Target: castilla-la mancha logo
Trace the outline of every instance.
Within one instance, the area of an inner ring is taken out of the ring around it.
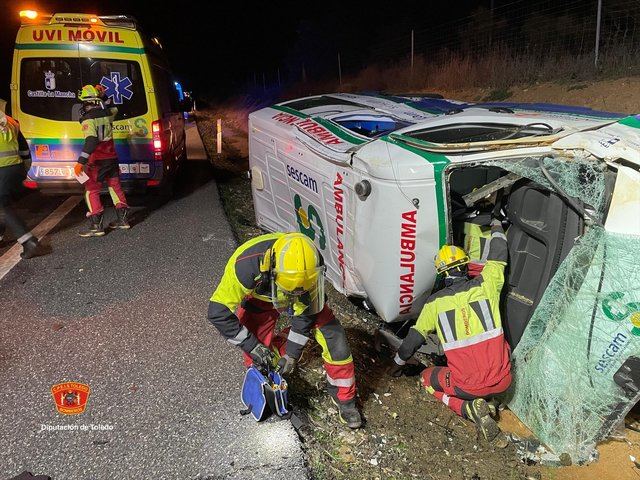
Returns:
[[[91,388],[87,385],[75,382],[67,382],[55,385],[50,389],[53,396],[56,407],[59,413],[70,415],[83,413],[86,407]]]

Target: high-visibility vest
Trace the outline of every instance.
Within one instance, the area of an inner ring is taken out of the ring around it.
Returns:
[[[486,262],[489,251],[489,241],[491,237],[491,230],[489,226],[485,226],[469,222],[464,222],[464,249],[472,262],[484,264]]]
[[[10,117],[6,115],[6,124],[0,123],[0,167],[4,167],[21,164],[23,161],[20,156],[18,139],[19,133],[19,126],[17,122]]]

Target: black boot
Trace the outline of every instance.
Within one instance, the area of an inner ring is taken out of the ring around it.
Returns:
[[[338,411],[339,417],[341,422],[345,424],[352,429],[359,429],[362,425],[362,420],[361,415],[356,406],[354,399],[344,402],[337,400],[332,396],[331,399],[334,404],[338,407]]]
[[[89,226],[87,229],[80,231],[79,235],[82,237],[97,237],[104,236],[105,232],[103,226],[103,214],[95,215],[89,217]]]
[[[109,228],[114,229],[129,229],[130,225],[128,222],[128,208],[117,208],[116,211],[117,219],[109,224]]]
[[[493,418],[491,418],[491,410],[488,403],[484,399],[480,398],[472,401],[465,401],[463,405],[463,412],[466,418],[474,422],[477,428],[482,434],[488,442],[499,448],[504,448],[508,445],[508,441]]]
[[[36,237],[32,237],[22,244],[23,250],[21,254],[21,258],[28,259],[47,254],[49,251],[44,247],[40,244]]]

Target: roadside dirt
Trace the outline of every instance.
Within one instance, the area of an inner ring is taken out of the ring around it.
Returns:
[[[606,442],[600,446],[600,461],[592,465],[551,468],[524,465],[518,459],[513,445],[501,450],[493,448],[477,436],[473,425],[461,419],[419,388],[417,377],[389,378],[385,372],[391,361],[388,354],[377,354],[374,348],[374,334],[380,320],[329,287],[329,303],[345,327],[355,361],[360,403],[366,422],[365,428],[353,433],[339,423],[336,411],[326,396],[319,345],[308,346],[296,372],[290,381],[293,407],[305,423],[300,432],[314,479],[426,479],[518,480],[549,479],[557,480],[638,479],[640,471],[630,460],[630,455],[640,458],[640,433],[625,429],[626,440]],[[256,226],[249,181],[243,174],[247,169],[247,114],[257,106],[236,103],[199,113],[197,119],[199,129],[216,170],[223,204],[240,242],[264,232]],[[605,82],[601,89],[595,85],[568,90],[570,86],[540,85],[512,89],[510,100],[574,104],[615,111],[632,112],[638,109],[640,78]],[[502,411],[500,423],[503,430],[525,436],[531,433],[510,411]],[[478,89],[472,91],[442,92],[446,97],[464,100],[479,100],[491,92]],[[219,117],[223,121],[223,153],[219,157],[216,153],[216,121]],[[591,91],[608,95],[601,102]],[[630,92],[621,97],[620,91]]]

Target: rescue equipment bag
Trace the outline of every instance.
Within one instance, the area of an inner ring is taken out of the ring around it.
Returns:
[[[286,380],[278,373],[274,371],[269,371],[266,376],[258,369],[254,366],[248,368],[244,378],[241,394],[241,399],[246,408],[240,412],[242,415],[251,414],[256,421],[263,421],[273,413],[282,418],[289,418],[290,414],[288,402],[288,386]]]

